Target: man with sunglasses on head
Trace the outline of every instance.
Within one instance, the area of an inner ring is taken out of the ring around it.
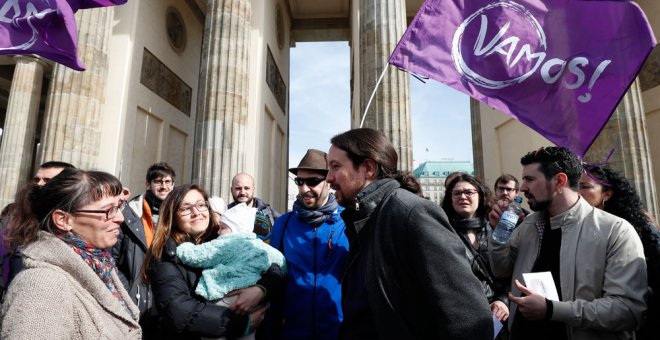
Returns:
[[[117,242],[112,250],[112,254],[116,261],[119,277],[135,303],[139,308],[141,313],[140,322],[143,332],[143,339],[151,339],[156,333],[158,315],[153,300],[151,288],[143,283],[140,274],[141,268],[147,251],[154,237],[159,217],[160,205],[174,188],[175,172],[171,166],[164,162],[152,164],[147,170],[145,186],[147,190],[142,194],[131,199],[123,210],[125,220],[121,225],[121,231]]]
[[[328,171],[326,152],[314,149],[309,149],[297,167],[288,170],[296,176],[294,180],[299,192],[292,211],[281,216],[275,223],[270,245],[281,251],[286,256],[288,275],[283,294],[279,302],[274,304],[267,314],[267,324],[273,325],[275,329],[263,329],[275,339],[337,339],[340,324],[342,320],[340,279],[348,252],[348,241],[345,235],[345,225],[340,215],[343,208],[339,206],[325,179]]]
[[[255,186],[253,177],[246,173],[239,173],[232,178],[231,191],[233,202],[228,205],[226,209],[230,209],[239,204],[244,203],[249,207],[257,208],[253,232],[257,235],[257,237],[267,243],[270,242],[272,227],[275,221],[280,215],[278,212],[271,208],[269,204],[254,196],[255,190]]]
[[[593,207],[578,194],[578,187],[583,169],[578,156],[564,147],[545,147],[529,153],[520,159],[523,167],[521,190],[533,212],[514,230],[510,240],[501,243],[490,237],[489,242],[490,264],[494,274],[499,277],[512,277],[509,297],[511,313],[509,319],[510,339],[571,339],[575,340],[606,339],[634,339],[634,331],[642,324],[646,307],[647,283],[646,266],[642,244],[634,229],[627,221]],[[550,272],[552,277],[541,284],[525,281],[525,273]],[[490,215],[492,225],[499,219],[502,210],[495,205]],[[544,294],[554,283],[558,296],[553,298]]]

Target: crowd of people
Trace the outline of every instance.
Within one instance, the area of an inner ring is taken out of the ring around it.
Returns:
[[[440,206],[424,198],[416,178],[397,169],[398,157],[394,147],[381,131],[366,128],[349,130],[333,137],[329,151],[309,149],[296,167],[289,169],[299,190],[292,211],[281,215],[255,195],[255,180],[247,173],[238,173],[231,182],[232,201],[227,206],[220,197],[209,197],[204,188],[191,184],[174,185],[177,174],[167,163],[156,163],[146,171],[144,192],[133,197],[115,176],[101,171],[82,170],[63,162],[43,163],[32,180],[17,193],[15,202],[3,210],[0,225],[2,269],[0,323],[1,339],[532,339],[656,339],[660,334],[660,231],[628,179],[604,165],[583,164],[573,152],[561,147],[544,147],[521,156],[522,180],[508,174],[501,175],[490,188],[482,179],[461,172],[447,176],[445,196]],[[509,240],[496,240],[492,236],[505,209],[522,193],[530,210],[524,209]],[[548,274],[539,282],[530,274]]]

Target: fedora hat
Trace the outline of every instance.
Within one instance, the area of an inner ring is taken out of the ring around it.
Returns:
[[[325,152],[315,149],[308,149],[305,155],[302,159],[297,167],[288,169],[292,174],[297,175],[298,170],[302,169],[307,170],[321,171],[327,173],[328,170],[327,165],[327,155]]]

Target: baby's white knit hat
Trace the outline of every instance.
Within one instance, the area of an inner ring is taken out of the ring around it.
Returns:
[[[220,213],[218,214],[223,214],[227,210],[225,202],[221,197],[216,196],[214,197],[210,197],[208,201],[213,212]]]
[[[225,211],[220,217],[220,221],[228,226],[233,232],[244,233],[249,233],[253,232],[255,219],[257,208],[247,207],[245,203],[241,203]]]

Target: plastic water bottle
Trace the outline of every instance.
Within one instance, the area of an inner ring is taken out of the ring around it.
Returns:
[[[516,197],[513,202],[510,203],[507,208],[502,214],[500,220],[497,225],[491,237],[496,241],[500,243],[505,244],[509,242],[513,231],[515,228],[519,218],[519,215],[522,211],[520,204],[522,203],[522,197]]]

